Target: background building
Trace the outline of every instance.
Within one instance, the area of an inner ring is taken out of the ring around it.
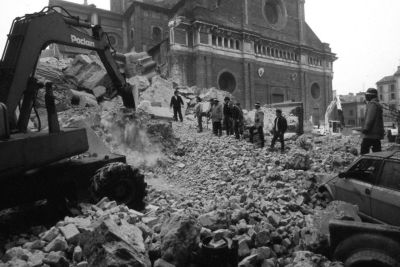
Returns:
[[[393,75],[389,76],[383,78],[377,82],[377,86],[379,97],[381,103],[388,108],[400,110],[400,65],[397,70]],[[393,122],[393,118],[389,114],[388,110],[385,110],[384,113],[385,114],[384,119],[385,122]]]
[[[293,101],[304,103],[306,119],[311,116],[316,124],[324,119],[325,110],[332,98],[333,62],[336,58],[328,44],[321,42],[305,21],[304,0],[140,0],[111,0],[111,12],[85,5],[80,5],[58,0],[50,0],[50,5],[61,5],[72,13],[90,21],[100,23],[109,34],[114,47],[121,52],[136,51],[148,51],[157,56],[157,61],[167,67],[169,76],[181,84],[203,88],[216,87],[230,92],[248,109],[257,102],[264,104]]]
[[[365,100],[365,93],[360,92],[356,94],[351,93],[347,95],[340,95],[339,97],[341,101],[344,121],[346,127],[362,127],[365,121],[365,111],[366,107]]]

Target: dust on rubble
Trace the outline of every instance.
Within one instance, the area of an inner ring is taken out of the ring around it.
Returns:
[[[350,137],[320,137],[306,135],[296,140],[287,140],[290,151],[286,154],[256,148],[245,140],[237,140],[231,137],[214,137],[209,130],[197,134],[195,121],[188,115],[183,123],[174,123],[159,136],[153,137],[149,136],[143,142],[173,134],[174,144],[164,141],[164,161],[144,171],[151,184],[147,198],[148,205],[144,211],[138,212],[105,199],[95,205],[81,204],[79,216],[64,218],[52,227],[31,230],[8,240],[2,260],[8,264],[37,263],[61,266],[97,266],[111,264],[115,266],[153,266],[189,266],[189,261],[200,267],[208,258],[198,246],[201,241],[211,240],[209,244],[217,247],[229,242],[233,260],[239,262],[238,266],[344,266],[340,263],[331,262],[320,253],[326,253],[326,222],[331,217],[350,216],[352,207],[348,207],[349,213],[342,215],[341,204],[328,205],[326,201],[317,197],[317,182],[345,168],[355,157],[350,150],[357,144],[357,139]],[[132,118],[133,114],[124,114],[109,106],[103,106],[103,111],[91,112],[92,116],[87,116],[88,109],[74,113],[76,117],[91,118],[93,128],[109,145],[122,144],[139,150],[145,148],[140,145],[135,147],[134,139],[142,134],[130,122],[141,123],[139,118]],[[74,118],[65,114],[62,119],[65,123]]]
[[[123,108],[121,100],[118,98],[102,104],[98,107],[86,108],[75,108],[60,113],[59,117],[64,127],[72,125],[77,121],[84,121],[87,125],[91,127],[113,153],[125,155],[128,163],[136,168],[141,167],[152,167],[165,161],[165,153],[173,148],[177,140],[172,131],[172,127],[169,122],[154,120],[147,114],[143,112],[134,112]]]
[[[207,90],[183,87],[154,76],[151,83],[141,78],[129,79],[139,91],[144,109],[134,112],[124,109],[119,98],[91,106],[69,108],[59,114],[61,125],[68,126],[77,121],[84,121],[104,142],[111,151],[126,155],[128,162],[136,167],[142,167],[149,184],[146,209],[142,211],[135,211],[104,198],[96,205],[81,203],[74,217],[67,217],[48,227],[34,227],[22,233],[9,237],[2,252],[0,266],[154,266],[204,266],[210,258],[199,246],[201,242],[215,249],[226,247],[229,258],[239,266],[344,266],[340,263],[333,263],[323,255],[326,251],[326,221],[331,217],[341,217],[341,203],[328,204],[327,200],[319,198],[317,192],[317,183],[345,168],[355,159],[354,149],[359,139],[349,136],[318,137],[310,134],[287,140],[289,151],[284,154],[257,148],[245,140],[239,140],[225,136],[219,138],[212,135],[208,124],[204,133],[197,133],[196,121],[192,115],[186,115],[183,123],[172,123],[168,121],[152,119],[151,113],[159,107],[170,118],[169,101],[174,89],[181,91],[189,114],[195,95],[200,92],[205,98],[224,97],[224,93],[214,88]],[[96,70],[95,63],[84,57],[75,60],[70,73],[82,69],[90,71]],[[95,75],[90,83],[81,81],[69,81],[72,85],[99,86],[96,79],[102,75]],[[65,66],[60,66],[56,73],[61,85],[65,80]],[[354,214],[354,207],[345,207],[349,214]],[[41,72],[42,76],[50,75],[48,71]],[[269,110],[267,116],[272,116]]]

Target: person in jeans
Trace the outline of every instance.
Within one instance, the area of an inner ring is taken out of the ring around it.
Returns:
[[[373,152],[381,152],[381,140],[384,136],[383,111],[382,107],[378,99],[378,91],[374,88],[369,88],[366,93],[366,101],[367,101],[365,117],[365,121],[364,125],[362,129],[362,137],[363,137],[361,145],[361,154],[365,154],[369,153],[371,147]]]
[[[279,109],[277,109],[276,112],[276,117],[274,121],[274,128],[272,129],[273,137],[271,144],[271,150],[273,150],[276,142],[279,138],[279,140],[281,144],[281,151],[284,152],[284,133],[286,132],[287,128],[287,121],[282,115],[282,111]]]

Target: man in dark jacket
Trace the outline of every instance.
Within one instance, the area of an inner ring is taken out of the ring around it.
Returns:
[[[229,97],[225,97],[224,101],[223,112],[224,117],[223,121],[226,131],[227,136],[232,135],[233,133],[233,128],[232,109],[232,104]]]
[[[176,121],[179,120],[177,119],[179,113],[179,118],[182,123],[183,119],[182,113],[181,109],[181,106],[184,105],[183,101],[181,97],[180,95],[179,97],[179,93],[177,90],[174,92],[174,96],[172,96],[170,104],[170,107],[173,108],[174,116],[174,120]]]
[[[232,112],[233,126],[236,139],[240,139],[240,136],[242,132],[243,120],[243,112],[242,110],[239,102],[237,102],[232,108]]]
[[[273,137],[271,144],[271,149],[274,149],[275,144],[277,140],[278,138],[281,144],[281,151],[284,152],[284,133],[286,132],[287,128],[287,121],[282,115],[282,111],[279,109],[277,109],[276,112],[276,117],[274,121],[274,128],[272,129]]]
[[[365,121],[364,125],[362,129],[362,135],[363,139],[361,145],[361,154],[366,154],[370,152],[371,146],[373,152],[381,152],[381,140],[384,136],[383,111],[382,107],[378,100],[378,91],[373,88],[369,88],[366,93],[367,107],[366,105]]]

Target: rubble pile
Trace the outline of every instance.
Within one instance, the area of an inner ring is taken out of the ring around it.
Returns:
[[[58,110],[65,110],[71,107],[69,99],[70,100],[72,96],[71,87],[68,81],[64,75],[63,71],[71,65],[72,59],[59,60],[51,57],[45,58],[40,58],[38,62],[36,71],[35,76],[38,80],[40,82],[44,84],[49,81],[55,85],[55,89],[53,93],[55,97],[55,103]],[[45,108],[44,95],[45,94],[44,90],[39,90],[37,99],[36,100],[36,104],[38,108]]]
[[[73,59],[58,59],[50,57],[40,59],[36,71],[35,76],[40,83],[52,82],[54,86],[54,93],[56,102],[57,110],[62,111],[71,107],[71,100],[73,96],[79,99],[79,104],[84,107],[97,105],[96,99],[101,97],[106,94],[108,88],[112,88],[112,83],[105,69],[97,55],[83,55],[79,54]],[[39,90],[38,94],[37,103],[39,108],[44,108],[44,90]]]
[[[148,88],[144,89],[140,95],[140,102],[144,101],[148,101],[154,105],[162,107],[166,107],[169,108],[170,106],[170,102],[171,98],[174,94],[174,90],[172,82],[169,81],[164,79],[159,76],[152,77],[152,81]]]
[[[98,56],[92,55],[77,55],[71,63],[69,67],[64,70],[64,75],[75,87],[83,90],[87,90],[98,98],[103,95],[94,91],[97,86],[103,86],[107,88],[112,87],[111,81],[105,69]]]
[[[126,155],[129,163],[136,167],[140,167],[145,166],[150,167],[155,165],[164,160],[165,154],[175,146],[177,140],[172,131],[172,127],[170,122],[151,119],[150,115],[141,111],[133,112],[123,108],[122,100],[118,97],[113,100],[102,103],[97,107],[85,108],[75,108],[59,113],[59,119],[63,127],[72,126],[78,121],[82,121],[96,133],[103,141],[112,152]]]
[[[317,184],[347,166],[356,156],[350,152],[357,141],[349,137],[315,137],[308,135],[287,142],[291,152],[284,154],[264,149],[255,149],[254,145],[231,137],[214,137],[207,133],[196,133],[193,121],[188,120],[181,124],[173,124],[173,132],[182,140],[178,145],[174,143],[161,164],[146,169],[146,177],[155,180],[166,181],[173,186],[174,190],[161,190],[154,187],[149,188],[146,210],[141,213],[109,201],[103,201],[95,205],[81,204],[81,215],[73,218],[68,217],[43,233],[43,229],[36,229],[36,233],[26,234],[16,237],[7,244],[5,255],[1,258],[6,265],[15,264],[22,266],[40,266],[44,263],[53,266],[153,266],[188,266],[193,262],[200,264],[206,257],[199,243],[216,250],[224,249],[230,253],[229,259],[239,262],[238,266],[284,266],[288,267],[307,266],[344,266],[339,263],[331,262],[320,254],[326,252],[326,224],[329,218],[357,220],[350,208],[334,202],[325,210],[327,201],[318,197]],[[129,122],[134,118],[137,122],[150,120],[143,114],[119,114],[120,101],[102,103],[101,110],[94,108],[69,111],[60,117],[64,125],[74,119],[90,119],[92,128],[112,147],[117,143],[130,144],[142,135]],[[157,125],[152,130],[166,136],[172,135],[171,128],[160,129]],[[128,159],[132,152],[126,149]]]
[[[213,87],[212,88],[206,89],[197,89],[195,92],[196,94],[200,96],[201,99],[205,101],[208,101],[212,99],[218,99],[222,104],[223,102],[225,97],[229,97],[232,101],[235,101],[235,99],[232,94],[228,93],[230,92],[220,90]]]
[[[71,108],[60,113],[59,118],[63,127],[82,122],[94,131],[113,152],[126,155],[128,162],[136,168],[144,166],[146,177],[173,185],[173,190],[161,190],[155,186],[149,188],[146,210],[139,212],[105,199],[94,205],[80,203],[79,216],[67,217],[51,228],[35,227],[31,232],[16,236],[8,242],[0,266],[169,266],[184,267],[210,260],[205,248],[212,250],[223,250],[229,259],[241,266],[297,267],[302,266],[344,266],[339,263],[330,262],[325,256],[328,240],[327,223],[331,218],[358,220],[355,209],[342,203],[329,203],[318,195],[318,184],[342,170],[354,160],[357,153],[354,149],[357,139],[342,136],[324,137],[305,135],[286,141],[290,150],[284,154],[264,149],[255,149],[254,144],[224,136],[220,138],[212,136],[210,132],[196,133],[196,122],[188,115],[182,125],[153,119],[148,113],[158,107],[165,113],[169,112],[170,99],[176,89],[182,93],[187,108],[198,94],[205,101],[215,97],[222,101],[227,96],[233,98],[230,94],[213,88],[204,90],[179,86],[158,76],[153,77],[151,83],[144,77],[133,77],[128,80],[139,92],[140,105],[136,113],[124,108],[120,98],[94,105],[89,104],[106,91],[108,81],[97,61],[89,56],[78,56],[70,64],[43,60],[43,64],[58,65],[54,71],[42,67],[37,74],[45,80],[52,76],[55,84],[59,83],[86,102],[85,107]],[[266,133],[272,129],[276,110],[264,107]],[[253,124],[254,111],[245,112],[246,124]],[[285,114],[289,125],[297,125],[297,117]]]
[[[257,149],[251,144],[228,137],[210,138],[207,134],[199,135],[187,134],[194,130],[188,124],[174,128],[182,141],[170,157],[168,167],[159,167],[152,170],[152,175],[165,179],[185,190],[185,196],[180,198],[163,197],[158,194],[150,194],[149,199],[162,210],[190,211],[197,217],[198,223],[202,226],[201,233],[202,240],[208,237],[212,239],[216,247],[222,246],[227,242],[237,243],[238,256],[241,261],[240,266],[260,266],[261,262],[265,266],[343,266],[338,263],[330,263],[326,258],[316,253],[327,252],[323,250],[327,238],[319,235],[322,225],[311,224],[313,217],[318,216],[327,204],[325,200],[317,197],[317,183],[333,175],[335,171],[348,165],[356,157],[345,148],[355,144],[356,140],[336,137],[335,143],[330,140],[310,139],[312,143],[316,142],[312,148],[307,150],[298,145],[295,141],[289,141],[291,151],[289,155]],[[332,158],[348,159],[336,166]],[[299,167],[292,166],[298,157]],[[167,258],[162,260],[174,263]],[[335,209],[342,211],[341,207]],[[337,219],[343,218],[335,215]]]
[[[2,258],[3,262],[0,266],[82,266],[151,266],[144,240],[153,232],[147,224],[155,220],[151,216],[156,210],[146,209],[147,215],[130,209],[123,205],[118,206],[116,202],[105,198],[95,205],[80,204],[81,214],[76,217],[67,217],[49,229],[43,229],[43,227],[32,227],[31,232],[16,237],[8,243],[5,254]]]

